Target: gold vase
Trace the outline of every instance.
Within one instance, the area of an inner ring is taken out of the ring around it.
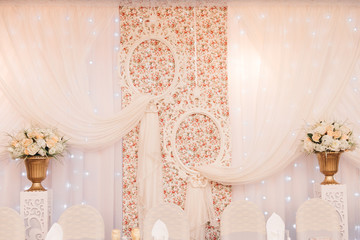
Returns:
[[[333,175],[337,173],[338,169],[340,154],[343,152],[321,152],[316,154],[318,155],[317,156],[320,169],[321,170],[319,171],[325,175],[324,181],[320,184],[324,185],[333,184],[339,184],[339,183],[335,181]]]
[[[112,235],[111,240],[120,240],[121,238],[121,233],[120,229],[113,229],[112,231]]]
[[[137,227],[136,227],[132,229],[131,232],[131,236],[132,240],[140,240],[140,229]]]
[[[32,182],[32,186],[28,189],[25,191],[46,191],[46,189],[42,186],[41,182],[46,178],[47,168],[48,168],[49,158],[40,156],[31,156],[33,157],[28,157],[25,159],[25,163],[27,174],[27,178]]]

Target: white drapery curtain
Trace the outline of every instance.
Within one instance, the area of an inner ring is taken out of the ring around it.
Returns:
[[[359,140],[360,126],[360,116],[356,106],[359,101],[360,78],[359,57],[359,5],[353,1],[339,2],[322,0],[320,4],[312,1],[296,1],[292,3],[284,1],[248,1],[238,2],[234,1],[229,4],[228,13],[228,60],[230,115],[232,135],[232,156],[234,168],[224,168],[220,166],[207,166],[200,169],[204,175],[216,181],[232,184],[242,184],[233,188],[233,201],[245,199],[257,203],[263,210],[266,217],[270,216],[272,212],[278,213],[284,220],[292,238],[295,238],[295,212],[302,202],[314,196],[313,185],[323,180],[314,155],[307,156],[301,152],[301,139],[305,124],[324,118],[331,120],[346,121],[354,130],[355,137]],[[349,214],[349,239],[357,239],[360,235],[360,220],[358,214],[360,200],[359,176],[358,162],[359,150],[343,153],[339,173],[335,176],[340,182],[347,185]]]
[[[11,103],[10,114],[17,113],[13,116],[5,116],[9,123],[3,131],[18,130],[20,124],[14,128],[13,124],[20,119],[24,120],[23,126],[29,123],[45,126],[55,126],[69,139],[68,143],[72,147],[71,152],[65,159],[65,167],[54,166],[46,181],[51,181],[51,186],[55,189],[54,222],[64,209],[72,204],[85,203],[93,205],[102,213],[106,223],[106,234],[110,234],[112,228],[121,228],[122,203],[121,199],[122,189],[121,138],[138,124],[142,120],[140,135],[139,174],[138,179],[140,202],[139,208],[146,210],[162,202],[161,173],[160,133],[158,128],[153,127],[156,121],[158,125],[157,111],[147,109],[151,97],[145,95],[133,96],[133,101],[126,107],[120,111],[121,103],[116,57],[120,41],[118,7],[115,2],[109,1],[102,5],[78,1],[73,4],[67,1],[67,5],[55,3],[38,3],[34,6],[26,4],[22,8],[8,3],[1,5],[0,34],[3,36],[0,47],[3,54],[0,58],[1,72],[0,89],[7,108]],[[9,162],[3,171],[9,179],[13,179],[9,172],[13,162]],[[22,188],[19,186],[11,191],[17,203],[18,192]],[[9,185],[5,178],[4,191],[9,192]],[[2,136],[3,143],[9,141]],[[2,157],[7,158],[3,150]],[[20,176],[17,170],[14,176]]]
[[[111,35],[100,44],[98,40],[111,26],[117,13],[117,5],[99,8],[95,6],[80,6],[64,7],[56,6],[44,6],[42,11],[39,7],[25,6],[28,16],[24,16],[17,7],[2,7],[1,49],[3,53],[0,62],[2,66],[0,88],[7,99],[29,122],[45,125],[57,126],[69,139],[72,146],[93,150],[101,148],[105,145],[111,145],[118,141],[137,124],[144,114],[149,98],[144,96],[134,97],[133,105],[114,115],[109,115],[110,113],[97,114],[99,110],[93,104],[89,96],[94,83],[101,85],[101,81],[94,81],[90,79],[105,79],[113,76],[101,75],[107,66],[112,69],[115,64],[106,65],[93,59],[95,53],[100,60],[113,59],[104,48],[114,46],[114,41],[119,40],[119,33],[111,29]],[[113,95],[112,89],[107,92],[99,93],[99,97],[108,95],[111,99]],[[21,72],[17,68],[21,67]]]
[[[198,169],[209,179],[227,184],[242,184],[258,181],[280,171],[302,154],[300,150],[300,140],[303,135],[302,128],[307,121],[314,121],[320,119],[332,119],[340,99],[346,98],[345,91],[355,72],[356,64],[360,56],[360,37],[357,31],[354,17],[360,15],[360,8],[345,4],[319,4],[303,3],[286,4],[282,2],[260,3],[247,3],[231,2],[229,8],[229,52],[228,56],[230,108],[233,146],[233,162],[239,166],[228,168],[217,166],[205,166]],[[336,116],[338,121],[347,120],[342,116]]]
[[[44,2],[18,4],[6,1],[0,4],[0,48],[2,53],[0,59],[1,137],[2,145],[8,143],[5,132],[12,133],[31,124],[40,124],[46,127],[57,127],[69,140],[70,149],[63,159],[63,165],[52,161],[49,168],[49,174],[43,185],[57,190],[53,192],[54,206],[53,221],[56,221],[65,208],[74,204],[86,203],[92,205],[100,211],[106,223],[106,238],[110,238],[111,228],[121,228],[122,210],[121,196],[122,192],[121,137],[137,124],[144,114],[148,100],[147,97],[136,98],[132,107],[119,111],[121,107],[121,97],[116,68],[119,45],[119,28],[118,5],[111,2],[104,2],[100,5],[87,4],[85,1],[76,3]],[[0,175],[0,188],[1,204],[18,209],[20,192],[28,183],[23,165],[18,164],[2,152]]]

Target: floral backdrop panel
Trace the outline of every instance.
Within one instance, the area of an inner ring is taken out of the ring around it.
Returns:
[[[163,182],[165,201],[174,203],[184,208],[186,194],[188,173],[178,166],[182,165],[191,168],[204,164],[209,164],[220,160],[225,166],[231,162],[228,112],[226,59],[227,53],[226,25],[227,21],[227,7],[212,7],[120,7],[121,37],[120,42],[119,65],[122,89],[123,106],[128,105],[135,94],[149,94],[160,97],[156,102],[158,109],[162,142]],[[131,228],[138,225],[136,179],[139,128],[135,128],[123,140],[123,231],[128,237]],[[212,183],[213,200],[216,213],[218,217],[231,199],[231,187]],[[206,239],[219,239],[219,229],[216,227],[207,226]],[[174,160],[176,154],[178,161]]]

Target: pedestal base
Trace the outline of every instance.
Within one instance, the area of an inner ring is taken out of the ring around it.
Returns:
[[[328,202],[335,208],[339,215],[341,223],[340,225],[341,233],[341,240],[348,240],[348,217],[347,200],[347,196],[346,185],[342,184],[330,185],[325,185],[315,184],[314,187],[314,197],[320,198]]]
[[[23,217],[25,226],[25,240],[44,240],[48,231],[49,227],[51,223],[52,211],[52,189],[47,191],[43,191],[23,192],[20,193],[20,215]]]

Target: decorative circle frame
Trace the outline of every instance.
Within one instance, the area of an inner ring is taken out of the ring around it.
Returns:
[[[171,45],[171,43],[161,36],[159,35],[148,35],[146,36],[141,38],[134,42],[129,49],[129,52],[125,60],[125,69],[126,81],[128,85],[132,91],[139,94],[143,94],[152,95],[155,99],[158,98],[163,98],[176,87],[179,81],[179,75],[180,77],[179,68],[180,68],[179,59],[176,53],[176,52],[175,48]],[[130,73],[130,61],[136,48],[142,43],[149,40],[156,40],[164,44],[169,48],[172,55],[174,59],[175,69],[173,81],[171,85],[162,93],[158,95],[150,94],[152,93],[143,93],[138,90],[139,89],[134,86]]]
[[[176,134],[179,128],[181,123],[188,117],[195,114],[199,114],[204,115],[208,117],[214,122],[216,127],[217,127],[220,137],[220,150],[218,155],[215,160],[215,162],[220,162],[223,158],[225,150],[224,139],[225,139],[225,135],[221,126],[220,122],[210,113],[202,109],[196,108],[198,109],[193,109],[186,112],[180,117],[178,119],[175,124],[172,132],[170,141],[171,143],[171,147],[175,161],[181,168],[181,169],[190,174],[198,174],[199,172],[190,168],[183,163],[180,158],[178,152],[176,148]]]

